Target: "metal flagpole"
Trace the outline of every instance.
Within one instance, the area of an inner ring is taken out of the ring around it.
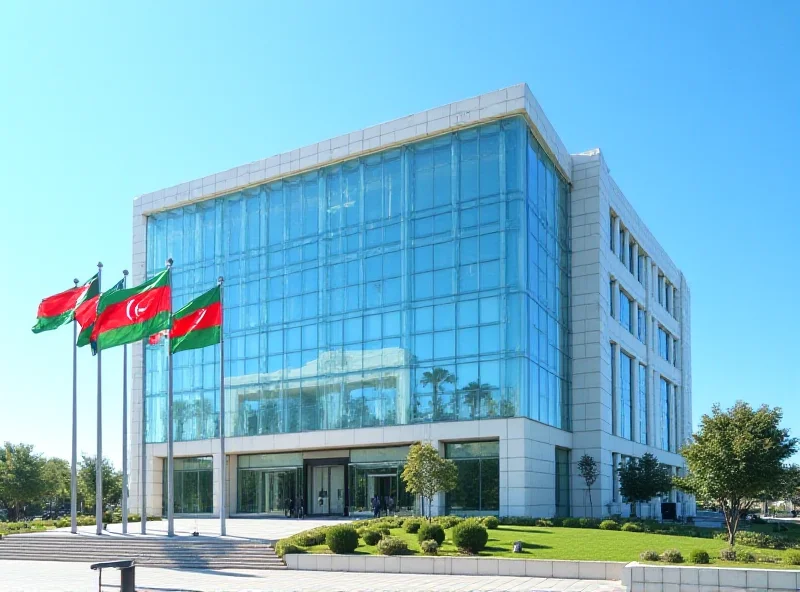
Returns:
[[[128,404],[127,387],[127,343],[123,347],[123,402],[122,413],[122,533],[127,535],[128,517],[128,458],[127,451],[128,429],[128,412],[127,408]],[[128,270],[123,270],[123,288],[127,287],[127,282]]]
[[[147,513],[146,492],[146,424],[145,409],[147,380],[146,379],[146,348],[147,340],[142,340],[142,379],[141,412],[141,434],[140,467],[141,525],[141,534],[146,534]]]
[[[103,528],[103,495],[102,472],[103,459],[102,452],[102,390],[101,367],[101,352],[98,347],[97,356],[97,443],[96,466],[96,501],[95,505],[96,513],[96,534],[102,534]],[[97,279],[98,285],[98,292],[101,288],[102,263],[99,261],[97,265],[98,269]]]
[[[78,325],[77,320],[73,317],[73,378],[72,409],[72,441],[71,474],[71,533],[77,534],[77,345]],[[73,281],[76,288],[78,285],[79,281],[76,277]]]
[[[171,338],[168,342],[168,451],[168,504],[167,508],[168,526],[168,536],[174,536],[174,463],[173,450],[174,438],[173,415],[173,358],[171,344]],[[167,261],[168,277],[169,286],[171,286],[171,270],[173,261],[170,257]]]
[[[220,536],[226,536],[226,496],[227,476],[225,442],[225,397],[224,378],[225,374],[224,369],[224,340],[223,335],[224,321],[223,312],[224,308],[223,303],[223,278],[221,275],[218,280],[220,291],[220,403],[220,415],[219,420],[220,442],[220,491],[219,495],[220,511]]]

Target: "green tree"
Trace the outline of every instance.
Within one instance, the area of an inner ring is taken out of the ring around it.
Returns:
[[[423,373],[420,383],[423,386],[431,385],[433,388],[432,402],[433,414],[433,420],[440,419],[440,407],[439,396],[442,389],[443,385],[456,383],[456,376],[445,368],[440,367],[436,367],[431,370]]]
[[[45,493],[47,485],[43,476],[45,461],[40,454],[33,453],[33,445],[20,444],[16,445],[6,442],[0,450],[0,501],[9,511],[11,520],[17,520],[23,515],[24,507],[29,504],[40,501]]]
[[[672,489],[672,479],[668,467],[658,461],[655,456],[646,452],[640,459],[630,458],[618,468],[620,487],[620,494],[626,503],[630,503],[631,517],[637,517],[637,504],[646,502],[654,497],[666,495]]]
[[[60,458],[53,457],[49,459],[44,463],[42,476],[46,484],[46,488],[43,496],[42,505],[47,505],[51,504],[57,507],[66,501],[71,499],[71,468],[69,462]]]
[[[594,458],[588,454],[584,454],[578,462],[578,469],[579,473],[586,483],[588,494],[589,494],[590,510],[591,515],[593,516],[593,504],[591,492],[591,488],[596,481],[599,475],[599,470],[596,462]]]
[[[86,507],[95,507],[96,497],[96,457],[83,454],[78,473],[78,488]],[[122,477],[121,472],[115,470],[110,460],[106,458],[102,462],[103,496],[104,510],[107,505],[117,505],[121,503],[122,487]]]
[[[675,486],[695,496],[701,502],[714,503],[722,508],[730,545],[734,545],[741,516],[760,500],[769,497],[780,497],[790,494],[797,468],[784,463],[798,450],[798,440],[789,436],[789,430],[780,428],[782,413],[781,408],[769,408],[766,404],[755,410],[747,403],[739,401],[731,408],[723,412],[718,404],[713,406],[711,414],[702,416],[699,430],[680,451],[688,464],[688,475],[674,479]]]
[[[413,494],[420,495],[423,499],[428,501],[428,519],[431,520],[431,509],[433,500],[437,493],[450,491],[456,487],[458,476],[458,469],[453,461],[441,457],[438,452],[430,443],[417,443],[411,445],[402,474],[402,478],[405,483],[407,491]]]

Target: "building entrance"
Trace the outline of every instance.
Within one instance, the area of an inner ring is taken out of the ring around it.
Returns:
[[[343,515],[345,511],[346,500],[345,483],[345,465],[323,465],[321,466],[309,466],[308,491],[308,513],[318,515]]]
[[[389,514],[394,513],[397,501],[397,474],[374,474],[368,476],[369,480],[369,484],[368,488],[369,498],[371,500],[377,495],[380,502],[381,514]]]

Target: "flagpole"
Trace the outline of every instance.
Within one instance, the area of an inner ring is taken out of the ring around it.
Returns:
[[[127,343],[123,347],[123,387],[122,391],[123,395],[122,420],[122,533],[127,535],[128,519],[128,464],[127,451],[128,429],[128,412],[127,407],[128,403],[127,386]],[[127,277],[129,272],[126,268],[123,272],[123,289],[127,287]]]
[[[174,536],[174,465],[173,446],[174,442],[173,411],[173,361],[171,340],[168,340],[168,450],[168,498],[167,502],[168,532],[168,536]],[[168,277],[169,286],[172,286],[171,277],[171,272],[173,261],[170,257],[167,261]],[[170,315],[172,310],[172,306],[170,301]]]
[[[102,534],[103,528],[103,495],[102,472],[103,459],[102,452],[102,389],[101,366],[101,351],[98,347],[97,356],[97,443],[96,466],[96,490],[95,494],[96,498],[95,508],[96,512],[96,534]],[[103,264],[98,262],[97,286],[99,292],[101,288],[101,277]]]
[[[147,515],[146,490],[146,420],[145,416],[146,404],[146,390],[147,386],[146,373],[146,345],[147,341],[145,338],[142,342],[142,384],[141,407],[141,439],[140,468],[141,522],[141,534],[146,534]]]
[[[224,278],[220,275],[218,282],[220,289],[220,390],[220,414],[219,421],[220,443],[220,491],[219,495],[220,511],[220,536],[226,536],[226,490],[227,480],[225,438],[225,397],[224,378],[225,374],[224,369],[224,339],[223,335],[224,329],[223,316],[224,312],[223,285]]]
[[[71,533],[77,534],[77,337],[78,333],[77,326],[77,321],[73,316],[73,367],[72,420],[72,440],[71,473]],[[76,277],[74,282],[76,289],[79,281]]]

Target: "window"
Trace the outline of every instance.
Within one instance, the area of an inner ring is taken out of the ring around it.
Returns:
[[[637,307],[637,337],[642,343],[646,343],[646,314],[644,309]]]
[[[647,380],[647,369],[645,365],[639,364],[638,375],[638,404],[639,428],[638,441],[643,444],[647,444],[647,419],[648,415],[647,402],[647,390],[646,386]]]
[[[565,449],[555,448],[555,466],[556,470],[555,477],[556,507],[556,517],[568,517],[570,514],[570,451]]]
[[[635,267],[637,263],[634,254],[634,244],[632,240],[628,246],[628,254],[627,265],[630,272],[634,274]]]
[[[646,275],[645,268],[646,261],[644,255],[640,254],[638,257],[638,280],[643,286],[645,283],[645,279]]]
[[[665,302],[664,304],[667,311],[668,312],[672,313],[672,289],[671,285],[667,282],[665,282]]]
[[[633,301],[624,292],[620,291],[619,306],[619,321],[626,330],[631,331],[632,329],[632,311]]]
[[[659,274],[658,279],[658,290],[657,299],[660,305],[664,306],[665,282],[665,278],[663,274]]]
[[[610,345],[611,351],[611,389],[612,411],[612,417],[616,417],[617,407],[618,404],[617,399],[617,390],[619,378],[618,373],[618,369],[616,361],[617,349],[618,345],[612,342]],[[619,435],[619,430],[615,431],[615,435]]]
[[[609,285],[609,292],[610,314],[613,318],[616,312],[615,308],[614,297],[614,287],[615,281],[611,278]]]
[[[631,382],[633,361],[627,354],[621,353],[620,359],[621,409],[621,415],[620,436],[627,439],[632,439],[632,425],[633,421],[632,412],[632,397],[633,395]]]
[[[624,263],[627,250],[625,243],[625,232],[620,226],[619,235],[619,244],[620,246],[618,254],[620,260]]]
[[[612,501],[615,502],[619,501],[619,480],[618,469],[620,465],[620,455],[617,453],[612,453]]]
[[[658,341],[659,355],[666,360],[670,360],[669,351],[669,335],[663,328],[659,326],[658,329]]]
[[[197,457],[193,458],[174,458],[174,513],[179,514],[197,514],[213,512],[213,473],[211,457]],[[163,480],[162,511],[165,516],[168,508],[167,503],[167,479]],[[167,471],[167,460],[164,458],[164,473]]]
[[[615,222],[616,218],[612,213],[609,218],[610,222],[609,232],[610,242],[610,249],[612,252],[616,252],[615,245],[615,240],[616,236],[614,230]]]
[[[661,426],[661,449],[669,451],[671,446],[670,437],[671,413],[670,406],[670,394],[671,384],[662,377],[660,380],[660,404]]]
[[[462,515],[496,514],[499,509],[499,442],[495,441],[481,442],[446,443],[445,448],[445,457],[452,460],[458,468],[458,484],[454,490],[446,494],[446,504],[447,512]]]
[[[672,350],[671,354],[672,356],[671,360],[673,365],[677,367],[678,351],[678,340],[674,338],[673,338],[671,344],[672,342]]]

